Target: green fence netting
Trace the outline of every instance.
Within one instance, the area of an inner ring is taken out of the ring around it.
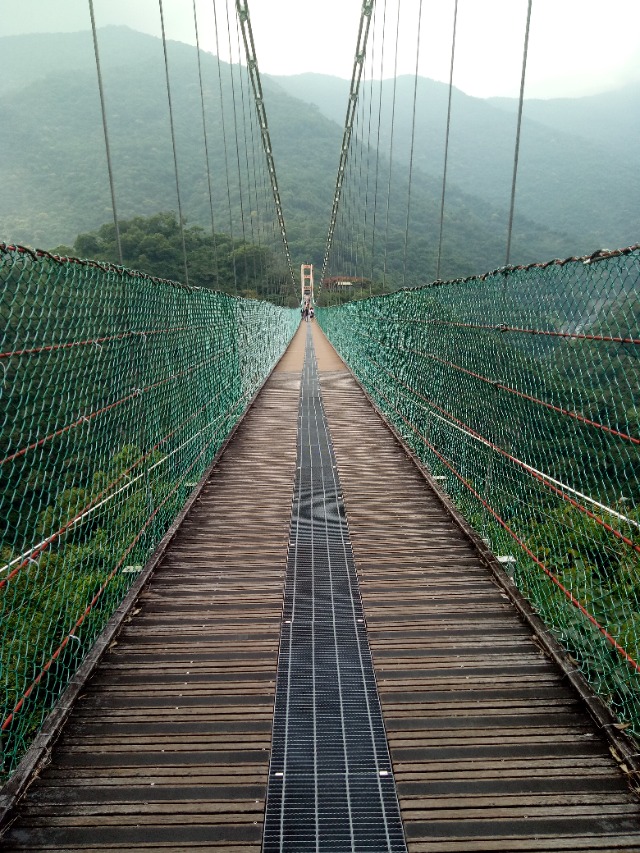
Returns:
[[[638,381],[640,377],[640,246],[618,252],[599,252],[592,257],[497,271],[483,276],[404,291],[318,311],[318,319],[335,347],[377,404],[492,549],[520,589],[621,721],[640,736],[640,445]]]
[[[0,467],[0,523],[2,530],[0,561],[0,708],[2,771],[5,778],[14,768],[77,667],[143,567],[250,400],[287,345],[300,321],[297,311],[150,278],[118,268],[0,245],[1,320],[4,331],[0,354],[0,378],[2,392]]]

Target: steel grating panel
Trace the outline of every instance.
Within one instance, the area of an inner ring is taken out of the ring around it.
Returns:
[[[407,851],[368,641],[335,460],[322,404],[311,333],[308,328],[299,410],[298,465],[293,504],[277,679],[271,755],[263,843],[263,853],[318,851],[370,851],[374,853]]]

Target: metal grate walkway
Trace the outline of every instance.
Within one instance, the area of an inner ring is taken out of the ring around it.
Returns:
[[[335,460],[322,403],[311,332],[308,326],[300,403],[298,439],[298,467],[294,493],[272,739],[272,753],[267,798],[263,850],[300,852],[307,851],[406,851],[405,843],[358,585]]]

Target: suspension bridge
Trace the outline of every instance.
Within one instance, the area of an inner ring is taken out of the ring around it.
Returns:
[[[2,296],[1,561],[0,847],[4,850],[292,851],[640,851],[640,551],[638,381],[640,245],[581,256],[512,264],[520,135],[531,7],[528,1],[503,267],[445,281],[448,142],[431,245],[435,280],[406,288],[413,244],[410,221],[419,183],[398,194],[391,155],[384,162],[375,146],[373,63],[387,27],[397,26],[375,2],[363,2],[325,247],[295,275],[276,155],[247,2],[213,3],[216,43],[238,52],[227,73],[218,56],[212,112],[200,50],[195,73],[206,156],[202,182],[211,221],[206,286],[198,278],[203,252],[200,232],[186,228],[171,48],[159,10],[181,273],[176,280],[130,269],[125,265],[134,225],[118,216],[118,163],[110,144],[109,104],[92,1],[88,8],[113,221],[100,232],[112,256],[88,259],[1,242]],[[447,139],[450,130],[457,5],[452,24]],[[209,163],[217,147],[224,181]],[[220,188],[226,209],[221,228],[217,193]],[[256,282],[263,300],[244,298]]]

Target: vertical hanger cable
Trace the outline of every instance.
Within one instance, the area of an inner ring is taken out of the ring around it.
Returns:
[[[94,11],[93,0],[89,0],[89,7],[93,39],[94,51],[101,108],[103,129],[105,144],[107,164],[116,242],[119,264],[123,266],[123,258],[119,227],[117,211],[114,179],[111,156],[102,76]]]
[[[164,59],[170,126],[174,165],[178,211],[179,224],[183,253],[183,257],[185,276],[185,284],[189,284],[187,256],[180,191],[180,185],[176,144],[175,135],[175,129],[172,104],[168,58],[162,0],[159,0],[159,6]]]
[[[532,7],[532,0],[528,0],[528,4],[524,43],[521,79],[518,110],[516,137],[514,156],[513,170],[508,228],[506,256],[505,265],[509,265],[510,260],[515,203],[516,187],[521,132],[521,128],[526,71],[530,26],[530,22]]]
[[[458,0],[455,0],[454,9],[451,54],[448,94],[448,101],[445,140],[445,146],[440,214],[439,235],[439,239],[437,260],[436,279],[440,279],[443,237],[443,231],[446,187],[451,116],[452,100],[453,81],[455,54],[458,6]]]

